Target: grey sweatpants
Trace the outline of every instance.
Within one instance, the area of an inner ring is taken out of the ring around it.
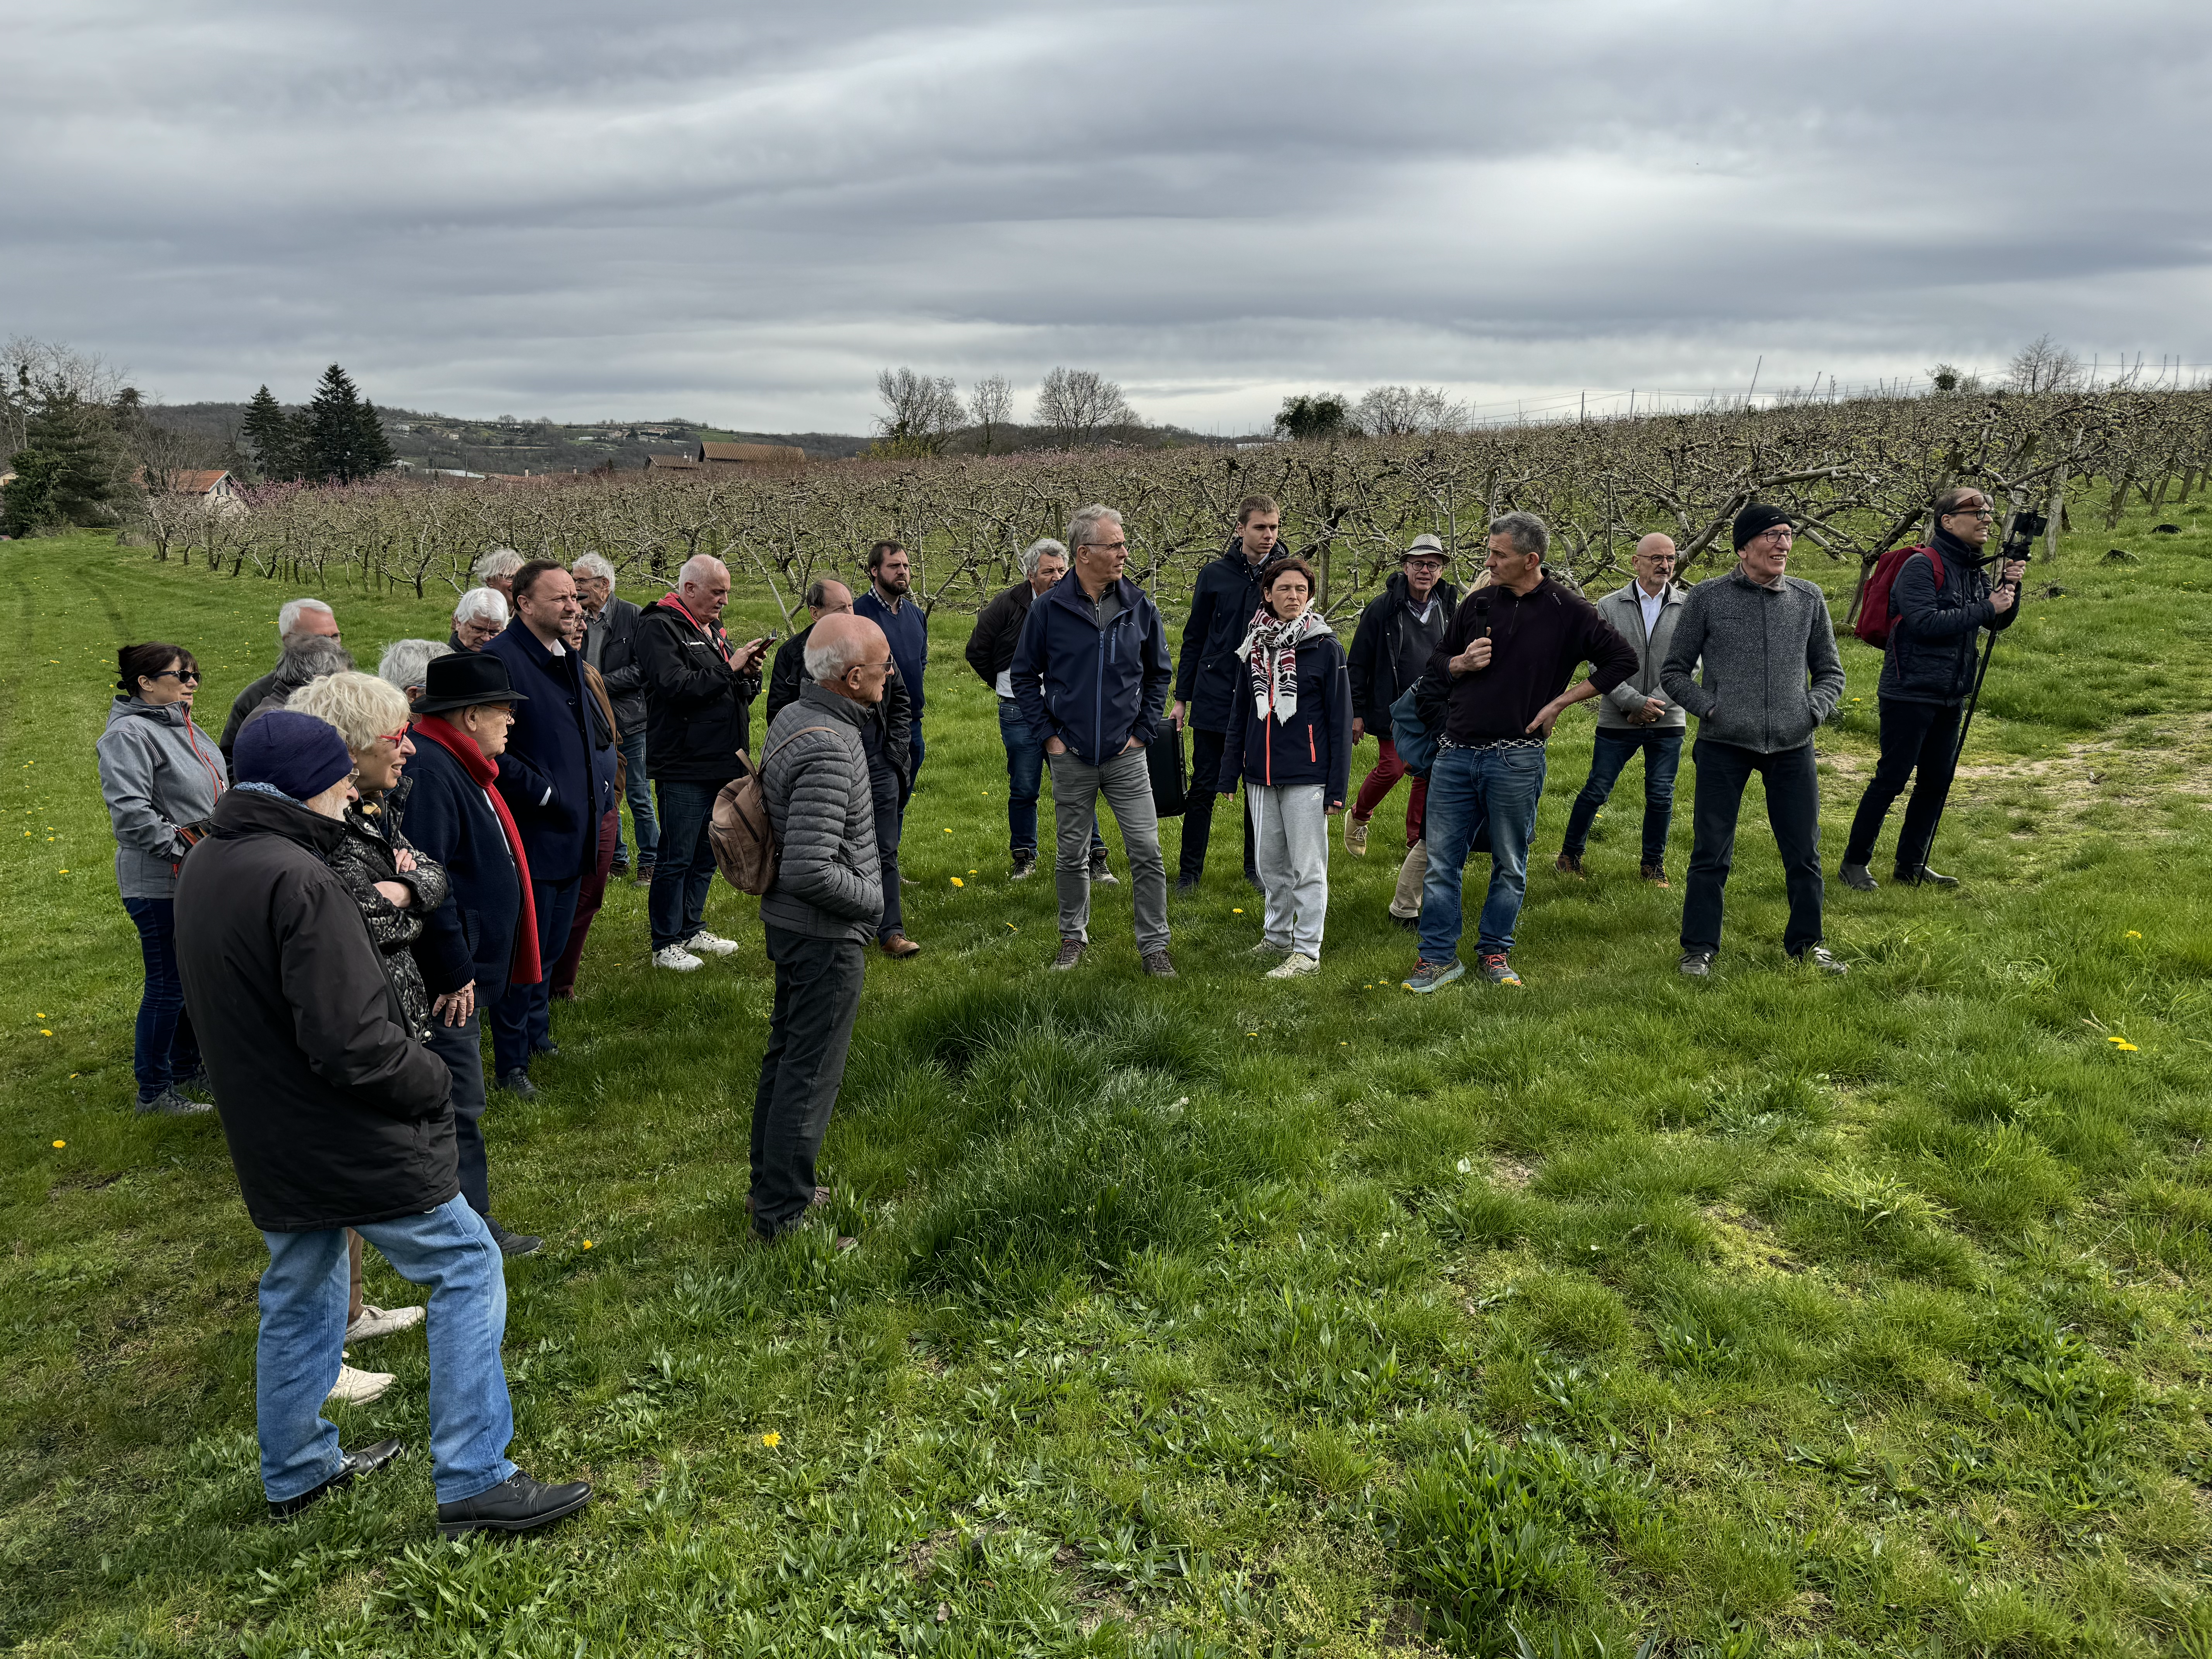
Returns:
[[[1322,783],[1262,787],[1246,783],[1246,793],[1255,830],[1257,867],[1264,893],[1264,942],[1318,960],[1328,903],[1328,824]]]
[[[1133,890],[1135,939],[1139,953],[1166,948],[1169,943],[1166,879],[1146,750],[1127,750],[1095,768],[1071,753],[1048,756],[1053,783],[1056,840],[1055,878],[1061,937],[1087,942],[1091,899],[1090,842],[1101,795],[1121,833]]]

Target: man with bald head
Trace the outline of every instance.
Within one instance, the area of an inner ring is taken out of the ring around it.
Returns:
[[[877,817],[863,728],[895,670],[890,641],[873,621],[834,611],[815,622],[805,653],[805,684],[769,725],[760,762],[762,793],[778,851],[776,872],[760,905],[767,951],[775,966],[775,990],[769,1041],[757,1085],[751,1132],[750,1210],[757,1237],[770,1243],[799,1226],[829,1193],[817,1185],[817,1160],[840,1086],[865,975],[866,948],[882,919],[884,890],[876,838]]]
[[[727,567],[710,556],[697,555],[682,566],[675,589],[644,610],[632,638],[647,702],[647,769],[658,791],[659,845],[648,901],[653,965],[686,973],[701,968],[703,955],[730,956],[738,946],[703,927],[704,910],[715,869],[709,832],[714,801],[724,785],[746,772],[750,704],[761,690],[762,638],[733,647],[720,621],[732,587]]]
[[[1662,888],[1670,885],[1664,866],[1675,781],[1686,728],[1686,711],[1664,696],[1659,678],[1686,596],[1674,582],[1677,547],[1669,537],[1655,532],[1640,538],[1632,557],[1632,580],[1596,602],[1598,612],[1638,653],[1638,672],[1601,698],[1590,772],[1572,807],[1557,867],[1563,875],[1583,876],[1583,857],[1592,824],[1628,762],[1639,751],[1644,756],[1644,804],[1640,853],[1642,878]]]

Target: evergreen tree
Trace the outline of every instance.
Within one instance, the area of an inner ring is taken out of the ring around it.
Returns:
[[[305,413],[307,475],[313,481],[349,483],[392,465],[392,454],[373,406],[362,399],[354,383],[339,365],[333,363],[325,373]]]
[[[289,482],[302,476],[303,420],[283,410],[264,383],[250,401],[242,423],[242,433],[252,453],[256,468],[264,480]]]
[[[15,536],[75,525],[100,525],[115,522],[118,502],[130,487],[128,459],[110,409],[104,404],[87,401],[58,384],[46,384],[37,388],[37,411],[28,420],[24,447],[10,458],[9,467],[18,474],[0,503],[0,531]]]

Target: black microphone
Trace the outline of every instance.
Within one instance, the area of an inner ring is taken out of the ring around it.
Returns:
[[[1487,636],[1489,626],[1490,599],[1487,595],[1480,595],[1474,601],[1474,608],[1480,623],[1481,636]]]

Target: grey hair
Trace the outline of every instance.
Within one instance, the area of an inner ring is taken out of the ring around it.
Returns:
[[[402,692],[411,694],[426,685],[428,662],[454,653],[452,647],[444,642],[424,639],[402,639],[387,646],[379,661],[377,676]]]
[[[289,696],[286,708],[324,720],[337,730],[349,750],[358,756],[392,731],[404,729],[411,710],[404,691],[380,678],[352,671],[344,671],[317,678]]]
[[[526,562],[519,552],[512,549],[501,547],[490,550],[477,561],[472,571],[482,582],[495,577],[510,575],[520,569]]]
[[[1037,565],[1043,556],[1049,555],[1066,560],[1068,556],[1068,548],[1060,541],[1051,538],[1041,538],[1034,543],[1018,556],[1019,568],[1024,579],[1034,577]]]
[[[816,644],[811,635],[803,653],[804,667],[810,681],[828,685],[842,679],[851,668],[862,665],[868,650],[868,629],[853,629],[842,643]]]
[[[696,581],[710,573],[718,572],[726,579],[729,574],[725,562],[711,555],[701,553],[693,555],[686,560],[678,573],[677,584],[679,587],[684,583]]]
[[[1118,510],[1102,504],[1094,504],[1079,509],[1070,519],[1066,540],[1067,550],[1079,550],[1085,545],[1097,545],[1094,537],[1098,526],[1109,522],[1116,527],[1123,526],[1122,516]]]
[[[452,617],[456,626],[465,621],[495,622],[503,627],[510,621],[509,607],[505,596],[495,588],[482,586],[466,591],[458,600]]]
[[[591,577],[605,580],[611,585],[617,580],[617,574],[610,561],[596,552],[590,552],[577,557],[571,568],[571,574],[577,577]]]
[[[325,602],[313,598],[301,597],[287,601],[280,608],[277,624],[281,644],[290,641],[302,612],[312,611],[334,616],[331,606]]]
[[[1513,511],[1498,515],[1488,521],[1487,534],[1509,538],[1516,551],[1524,556],[1534,555],[1540,557],[1547,553],[1550,538],[1548,529],[1541,519],[1533,514],[1522,511]]]

